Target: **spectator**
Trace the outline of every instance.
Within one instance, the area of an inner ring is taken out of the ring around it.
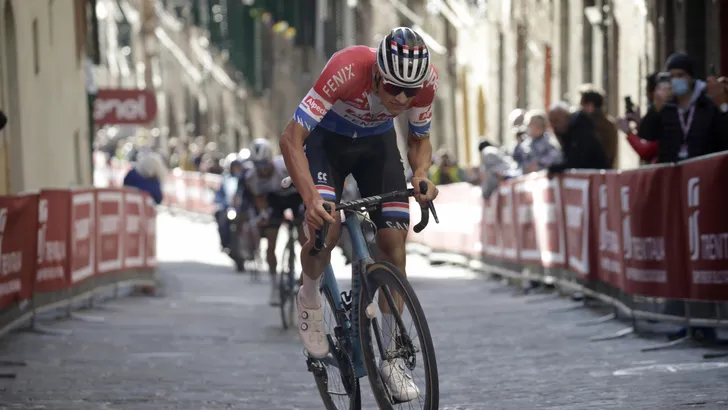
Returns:
[[[523,151],[524,155],[522,172],[524,173],[536,172],[562,162],[562,155],[559,147],[555,145],[553,139],[546,129],[548,125],[546,113],[541,110],[531,110],[526,115],[525,122],[527,125],[529,137],[523,141]]]
[[[0,110],[0,131],[4,128],[7,123],[7,118],[3,111]]]
[[[481,156],[483,179],[481,187],[484,199],[488,199],[497,188],[499,182],[509,178],[519,176],[520,172],[514,160],[497,147],[493,146],[487,146],[481,152]]]
[[[123,185],[129,187],[134,187],[150,194],[157,204],[161,204],[163,197],[161,183],[168,173],[162,159],[158,154],[151,152],[140,157],[133,167],[127,174],[124,179]]]
[[[478,152],[482,152],[482,150],[488,146],[492,146],[493,144],[484,136],[482,136],[479,141],[478,150]]]
[[[607,159],[607,161],[611,168],[615,167],[618,145],[618,138],[617,127],[614,119],[610,117],[605,113],[604,100],[604,93],[599,90],[590,84],[584,84],[581,89],[581,99],[580,104],[582,111],[588,114],[594,123],[595,129],[595,135],[597,139],[603,146]]]
[[[594,124],[585,112],[579,111],[572,114],[567,103],[557,103],[549,110],[549,120],[556,135],[561,145],[564,158],[561,163],[552,165],[548,168],[550,172],[560,172],[566,169],[606,169],[610,168],[604,149],[599,141],[595,138]]]
[[[450,151],[446,148],[442,148],[437,152],[435,164],[430,169],[429,179],[436,185],[442,185],[460,182],[462,182],[466,180],[464,171],[459,167]]]
[[[694,78],[693,62],[687,54],[678,52],[671,54],[666,63],[666,68],[671,74],[671,84],[658,83],[654,95],[654,105],[647,113],[640,123],[639,134],[641,138],[652,141],[659,141],[658,162],[674,162],[720,151],[727,148],[726,140],[728,137],[723,129],[721,111],[706,93],[706,83]]]
[[[629,143],[644,163],[657,163],[658,141],[647,141],[640,138],[632,126],[633,123],[638,128],[641,121],[640,110],[636,109],[633,113],[628,113],[623,117],[619,119],[619,128],[627,135],[627,139]],[[658,71],[647,77],[646,94],[648,105],[648,111],[653,105],[653,98],[657,83]]]
[[[527,135],[527,131],[524,125],[525,115],[525,111],[521,109],[515,109],[510,113],[508,118],[509,130],[510,135],[514,137],[513,140],[507,140],[506,143],[505,153],[510,153],[511,156],[516,162],[519,167],[522,165],[523,160],[522,141]]]
[[[717,79],[711,76],[707,80],[707,91],[714,103],[718,106],[721,113],[723,128],[722,127],[723,132],[728,132],[728,77],[721,77]]]

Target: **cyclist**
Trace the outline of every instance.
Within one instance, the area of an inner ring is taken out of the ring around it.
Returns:
[[[255,139],[250,148],[251,153],[250,158],[254,165],[245,175],[245,188],[254,198],[256,206],[259,212],[258,225],[263,229],[263,234],[267,241],[266,260],[268,265],[272,285],[269,304],[276,307],[280,304],[277,280],[277,259],[275,251],[279,227],[283,221],[285,209],[290,209],[293,213],[295,219],[303,216],[303,205],[301,197],[293,187],[283,190],[280,182],[289,175],[284,161],[281,156],[273,157],[271,143],[265,139]],[[302,245],[304,236],[299,226],[299,239]]]
[[[427,178],[432,156],[432,147],[429,138],[432,106],[438,85],[437,71],[430,63],[429,51],[422,37],[409,27],[394,28],[375,49],[364,46],[350,46],[334,54],[312,88],[304,98],[280,138],[281,150],[292,178],[306,205],[304,228],[307,241],[301,254],[303,269],[303,285],[297,296],[299,315],[299,333],[305,348],[312,357],[324,358],[330,348],[323,329],[323,309],[319,292],[319,279],[330,258],[330,250],[337,243],[340,232],[340,220],[334,212],[327,213],[322,205],[327,202],[332,205],[341,195],[345,178],[351,173],[356,179],[361,196],[366,197],[406,188],[403,161],[398,150],[393,118],[408,111],[408,161],[413,170],[412,182],[416,200],[424,204],[437,196],[438,190]],[[409,203],[406,197],[384,201],[381,210],[369,213],[378,230],[376,241],[381,257],[396,265],[404,274],[406,256],[405,243],[409,225]],[[419,393],[417,387],[404,373],[403,362],[399,361],[380,363],[380,371],[394,397],[401,401],[413,400]],[[314,232],[322,227],[324,220],[331,224],[325,249],[313,258],[308,253],[314,242]],[[384,345],[393,348],[395,337],[390,330],[394,327],[392,314],[386,313],[383,318]],[[420,193],[419,184],[423,180],[429,187],[426,194]]]
[[[238,180],[243,172],[243,167],[242,163],[238,158],[236,153],[231,153],[225,158],[224,165],[225,170],[222,175],[222,182],[215,194],[215,201],[216,207],[215,216],[218,226],[218,230],[220,237],[221,245],[223,249],[227,249],[229,241],[228,234],[228,219],[224,216],[228,206],[234,203],[234,197],[238,189],[239,184]],[[228,193],[229,181],[235,181],[233,184],[236,189]]]

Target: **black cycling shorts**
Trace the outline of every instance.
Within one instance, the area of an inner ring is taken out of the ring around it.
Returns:
[[[265,227],[276,227],[280,225],[284,218],[284,213],[286,209],[291,209],[295,220],[303,216],[303,202],[301,197],[298,193],[284,196],[273,194],[267,194],[267,204],[270,212],[269,217],[269,224]]]
[[[312,178],[318,191],[324,200],[336,202],[341,198],[345,178],[350,174],[356,179],[362,198],[406,189],[406,184],[403,163],[397,144],[396,132],[394,128],[377,135],[353,138],[337,134],[317,126],[306,139],[304,148],[307,157]],[[409,224],[409,199],[403,196],[384,201],[381,207],[369,213],[378,230],[389,228],[408,230]]]

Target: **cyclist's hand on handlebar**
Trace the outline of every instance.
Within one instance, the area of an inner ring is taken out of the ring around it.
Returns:
[[[330,223],[336,223],[335,217],[336,213],[335,208],[335,204],[331,202],[325,201],[319,196],[310,202],[305,204],[306,206],[305,217],[306,223],[313,227],[314,229],[319,230],[323,227],[324,220]],[[324,203],[328,203],[332,212],[328,212],[323,208]]]
[[[413,186],[415,195],[414,197],[418,203],[424,204],[435,199],[439,193],[437,187],[431,181],[426,178],[418,177],[412,177],[411,183]],[[420,191],[420,182],[425,182],[427,185],[427,190],[426,194],[422,194]]]

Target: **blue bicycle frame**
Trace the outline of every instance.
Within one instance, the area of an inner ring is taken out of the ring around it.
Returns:
[[[351,309],[350,313],[343,324],[346,328],[351,345],[351,351],[346,353],[351,354],[351,360],[357,377],[364,377],[367,373],[362,359],[359,325],[359,300],[361,289],[361,281],[366,271],[366,266],[359,266],[362,260],[371,259],[368,246],[361,228],[363,216],[359,212],[345,211],[346,218],[344,223],[351,238],[353,254],[351,262],[352,270]],[[341,299],[341,292],[330,263],[324,272],[321,288],[326,289],[333,298],[336,311],[344,311],[345,307]]]

